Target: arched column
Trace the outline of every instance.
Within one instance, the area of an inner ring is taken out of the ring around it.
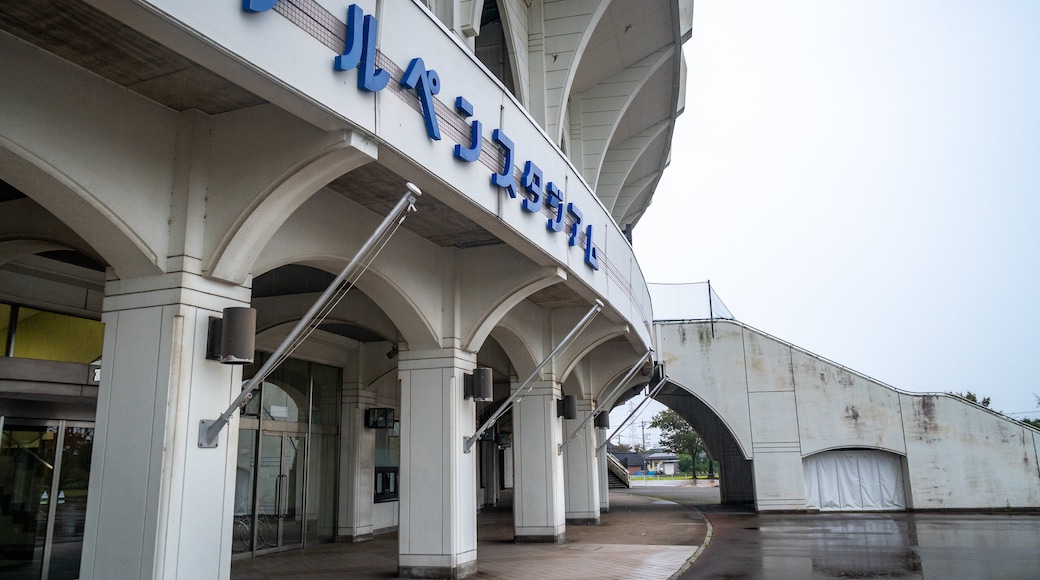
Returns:
[[[565,540],[564,469],[563,457],[558,452],[558,447],[562,442],[562,419],[557,417],[556,406],[562,392],[560,384],[552,380],[536,382],[513,407],[514,437],[513,449],[514,461],[514,540],[518,543],[561,543]]]
[[[599,487],[600,493],[599,497],[600,501],[599,505],[600,513],[609,512],[610,503],[609,498],[609,480],[607,474],[607,453],[605,444],[601,449],[599,446],[603,445],[608,435],[608,428],[595,427],[596,438],[595,439],[595,445],[599,449],[596,453],[596,458]],[[604,413],[609,413],[609,410],[605,410]]]
[[[399,355],[399,376],[401,392],[401,480],[399,542],[399,576],[404,577],[427,578],[458,578],[476,571],[476,452],[463,452],[463,438],[476,431],[474,402],[463,397],[464,374],[472,372],[476,365],[476,354],[456,349],[434,349],[418,351],[401,351]]]
[[[340,481],[340,496],[337,541],[358,542],[372,539],[374,531],[373,520],[374,474],[375,438],[373,430],[363,427],[366,409],[377,406],[375,392],[366,391],[358,380],[355,369],[346,369],[341,401],[340,463],[339,475]],[[346,376],[353,370],[354,376]]]
[[[106,284],[104,306],[105,337],[85,527],[81,579],[229,577],[238,433],[237,415],[220,435],[217,448],[199,448],[199,421],[217,418],[240,390],[241,368],[206,359],[208,319],[230,306],[244,306],[248,304],[249,288],[221,284],[190,273],[112,281]]]
[[[600,519],[600,475],[596,453],[597,439],[594,425],[591,419],[564,449],[563,454],[565,469],[565,517],[567,525],[583,525],[598,524]],[[568,437],[592,412],[595,406],[591,399],[579,399],[577,403],[578,411],[576,419],[564,421],[564,438]]]

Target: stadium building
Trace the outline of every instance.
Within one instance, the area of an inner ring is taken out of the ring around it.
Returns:
[[[766,511],[954,509],[1034,509],[1040,505],[1040,431],[947,395],[902,392],[736,321],[708,287],[647,285],[632,249],[633,234],[668,163],[673,130],[684,103],[683,42],[691,35],[693,0],[21,0],[0,3],[0,524],[0,575],[19,579],[228,578],[232,560],[398,533],[398,573],[405,577],[462,577],[477,570],[477,513],[511,488],[515,542],[562,542],[570,524],[595,524],[608,506],[607,410],[644,388],[688,420],[720,467],[722,500]]]
[[[631,236],[669,160],[671,137],[684,100],[681,43],[691,34],[692,0],[359,0],[27,0],[0,5],[0,318],[5,326],[0,361],[0,529],[3,570],[38,578],[227,578],[232,559],[397,531],[402,576],[461,576],[476,569],[476,512],[512,487],[516,541],[559,542],[569,522],[596,522],[607,496],[593,413],[614,393],[647,382],[653,366],[650,292],[632,252]],[[244,380],[255,386],[252,397],[237,401]]]

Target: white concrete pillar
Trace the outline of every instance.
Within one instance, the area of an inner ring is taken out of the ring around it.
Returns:
[[[502,485],[503,489],[514,489],[515,485],[514,470],[514,453],[513,442],[511,442],[510,447],[505,450],[501,457],[502,463]],[[515,441],[515,435],[513,435],[513,441]]]
[[[232,510],[234,506],[238,432],[238,415],[221,431],[217,448],[199,448],[199,421],[218,418],[241,388],[241,368],[205,359],[209,316],[219,316],[225,306],[248,306],[249,289],[219,283],[182,272],[144,279],[110,281],[106,286],[102,320],[105,324],[104,346],[81,568],[81,578],[103,580],[118,578],[229,578],[230,571]]]
[[[472,435],[475,430],[475,404],[463,397],[463,375],[472,372],[476,365],[476,354],[456,349],[401,351],[399,355],[399,379],[401,383],[401,476],[399,542],[399,572],[400,577],[451,578],[461,577],[476,571],[476,458],[480,448],[475,444],[470,453],[463,453],[463,437]]]
[[[570,525],[597,525],[600,519],[600,494],[598,464],[595,451],[596,437],[594,423],[590,420],[564,449],[563,456],[565,468],[565,522]],[[592,401],[585,399],[577,401],[578,415],[575,420],[564,420],[564,438],[568,437],[591,413],[594,407]]]
[[[606,446],[602,446],[596,454],[597,470],[599,481],[599,486],[600,494],[599,498],[600,514],[609,512],[610,505],[609,500],[609,478],[607,474],[607,453]],[[596,437],[595,439],[597,448],[605,442],[608,435],[608,428],[595,428]]]
[[[562,439],[562,419],[557,417],[557,401],[562,393],[558,383],[546,381],[537,384],[513,406],[514,419],[514,540],[519,543],[561,543],[565,540],[564,472],[563,457],[557,452]]]
[[[500,489],[498,456],[500,455],[496,441],[488,440],[479,442],[480,452],[480,465],[479,470],[480,474],[478,483],[484,491],[480,494],[482,502],[480,506],[496,506],[500,497]]]
[[[341,406],[339,511],[337,541],[358,542],[373,539],[375,431],[364,427],[364,416],[367,409],[376,406],[374,393],[364,391],[357,382],[349,382],[344,385]]]

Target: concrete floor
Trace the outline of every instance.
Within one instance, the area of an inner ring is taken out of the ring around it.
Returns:
[[[634,579],[667,578],[677,572],[691,559],[705,538],[708,526],[700,512],[661,499],[612,493],[610,512],[602,515],[600,526],[568,526],[564,544],[513,544],[511,498],[508,492],[499,508],[483,510],[478,516],[478,571],[471,579],[537,578],[546,579],[630,578]],[[311,548],[234,561],[231,576],[233,580],[302,580],[363,578],[374,579],[397,577],[397,534],[386,534],[368,542],[353,544],[326,544]]]
[[[1040,515],[849,513],[759,515],[747,509],[719,506],[718,488],[669,485],[639,487],[611,494],[611,512],[603,515],[599,526],[568,526],[566,543],[554,545],[512,544],[512,513],[508,504],[478,515],[478,572],[472,579],[561,579],[612,578],[705,580],[712,579],[774,579],[877,578],[941,579],[1040,579]],[[394,533],[361,544],[335,544],[232,562],[233,580],[355,578],[395,578],[398,542]]]
[[[1040,579],[1040,515],[1026,515],[943,513],[840,513],[777,515],[759,515],[749,510],[701,503],[706,499],[690,488],[637,488],[629,493],[669,499],[685,505],[695,505],[710,519],[713,533],[707,547],[691,567],[680,576],[683,580],[740,579],[906,578],[911,579]]]

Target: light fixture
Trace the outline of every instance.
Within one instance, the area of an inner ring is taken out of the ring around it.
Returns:
[[[210,316],[209,321],[207,340],[206,358],[210,360],[218,360],[223,364],[232,364],[241,365],[254,363],[256,317],[256,309],[244,307],[224,308],[222,318]]]
[[[472,374],[464,374],[464,397],[472,399],[475,401],[488,402],[494,400],[494,390],[492,369],[488,367],[476,367]]]
[[[392,359],[397,356],[399,352],[399,348],[395,343],[390,350],[386,353],[386,355],[388,359]]]
[[[511,447],[511,433],[507,432],[504,432],[496,434],[495,439],[496,443],[499,449],[503,449]]]
[[[606,429],[610,427],[610,420],[609,413],[605,411],[602,411],[595,416],[594,423],[595,428],[601,428]]]
[[[365,427],[377,429],[394,429],[394,408],[370,408],[366,410],[365,419]]]
[[[577,418],[577,397],[574,395],[564,395],[561,399],[557,400],[557,416],[569,420],[573,420]]]

